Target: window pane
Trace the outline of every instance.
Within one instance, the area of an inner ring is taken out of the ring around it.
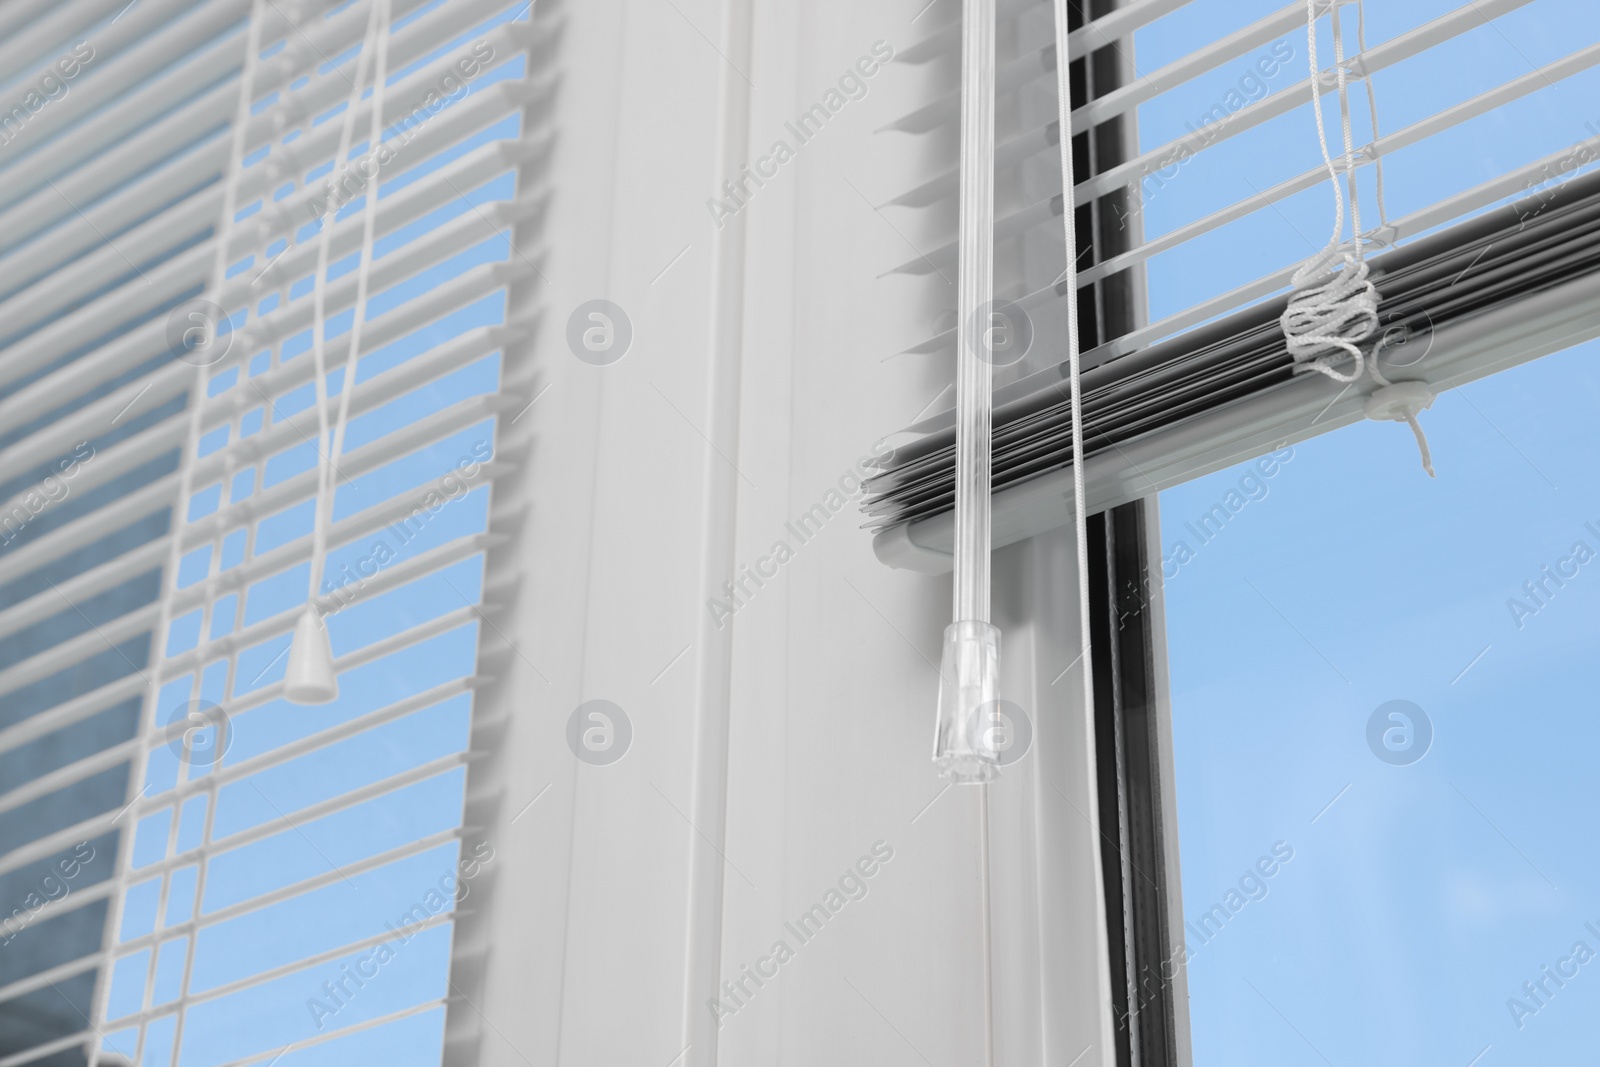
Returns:
[[[1405,426],[1363,422],[1167,492],[1160,497],[1188,980],[1196,1067],[1305,1064],[1477,1064],[1581,1062],[1591,1057],[1600,993],[1600,857],[1592,846],[1600,730],[1593,707],[1600,676],[1600,447],[1600,343],[1590,343],[1444,394],[1423,417],[1440,477],[1428,479]]]

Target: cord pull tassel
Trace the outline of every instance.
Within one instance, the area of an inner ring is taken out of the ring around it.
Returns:
[[[1423,382],[1397,382],[1381,388],[1365,399],[1364,414],[1370,420],[1404,422],[1410,427],[1417,441],[1423,467],[1430,477],[1436,477],[1431,458],[1431,451],[1417,416],[1434,402],[1436,394]]]
[[[328,703],[337,700],[339,693],[330,640],[326,625],[313,607],[308,604],[297,621],[293,635],[286,675],[284,695],[290,702],[303,705]]]

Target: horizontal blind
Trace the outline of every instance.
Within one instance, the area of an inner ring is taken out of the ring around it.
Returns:
[[[1399,374],[1427,355],[1436,331],[1466,319],[1507,307],[1573,279],[1600,273],[1600,174],[1590,174],[1491,214],[1372,259],[1387,322],[1384,361],[1389,372]],[[1236,401],[1289,384],[1296,376],[1278,321],[1287,301],[1281,296],[1119,359],[1102,361],[1086,375],[1085,425],[1094,453],[1109,451],[1190,416],[1213,413]],[[1069,464],[1066,387],[1054,367],[1015,383],[998,395],[994,441],[996,492]],[[894,470],[869,481],[868,515],[877,528],[921,521],[950,507],[953,429],[936,427],[950,420],[944,415],[925,422],[928,434],[896,451]]]
[[[267,1063],[291,1047],[362,1059],[441,1043],[455,899],[493,856],[488,842],[462,841],[462,803],[482,627],[493,627],[484,574],[492,486],[509,468],[496,442],[528,402],[506,387],[503,351],[528,325],[508,312],[508,292],[538,277],[538,251],[512,239],[537,227],[543,202],[521,177],[544,157],[541,103],[550,98],[528,4],[488,0],[392,0],[385,86],[356,85],[370,4],[228,0],[102,5],[75,0],[73,22],[36,6],[11,41],[31,42],[16,91],[54,74],[61,83],[0,148],[0,288],[6,335],[0,361],[0,470],[28,472],[0,488],[14,526],[0,551],[0,706],[0,810],[9,826],[37,810],[60,815],[0,844],[0,884],[10,895],[92,851],[24,933],[40,948],[0,978],[0,1013],[44,1022],[32,1031],[8,1027],[0,1063]],[[318,242],[329,225],[327,419],[336,419],[355,306],[366,197],[376,190],[370,289],[328,533],[328,563],[318,602],[332,637],[342,696],[331,706],[295,707],[280,696],[291,626],[307,594],[320,437],[311,341]],[[245,126],[233,122],[244,67],[254,65]],[[93,54],[69,78],[56,60],[80,42]],[[380,978],[363,987],[348,979],[383,955]],[[362,143],[380,97],[383,144]],[[347,120],[357,132],[349,159],[334,158]],[[218,252],[229,266],[220,290],[206,284]]]
[[[1103,388],[1089,396],[1090,449],[1119,447],[1291,378],[1291,361],[1258,353],[1260,373],[1174,403],[1169,380],[1183,372],[1213,382],[1227,380],[1227,365],[1210,375],[1203,362],[1220,337],[1247,334],[1278,313],[1292,272],[1325,236],[1333,214],[1310,111],[1314,88],[1306,64],[1306,4],[1292,3],[1248,23],[1254,7],[1194,0],[1139,28],[1122,46],[1128,56],[1156,55],[1132,80],[1075,108],[1074,117],[1092,123],[1135,115],[1142,133],[1137,154],[1078,181],[1075,203],[1101,207],[1099,262],[1080,264],[1080,293],[1120,280],[1147,293],[1151,322],[1102,337],[1083,359]],[[1343,4],[1357,139],[1356,178],[1363,196],[1366,245],[1400,249],[1453,226],[1454,236],[1393,261],[1396,266],[1488,246],[1467,222],[1495,209],[1519,231],[1525,216],[1547,214],[1558,187],[1588,170],[1600,153],[1600,131],[1585,125],[1582,104],[1600,85],[1594,11],[1560,0],[1483,0],[1438,11],[1372,5],[1367,49],[1357,57],[1355,5]],[[1015,446],[1022,438],[1059,441],[1067,430],[1054,401],[1062,356],[1046,328],[1066,294],[1059,278],[1041,286],[1018,274],[996,284],[1017,315],[1032,319],[1040,343],[1002,393],[1011,400],[1044,390],[1013,409],[1033,421],[996,427],[996,491],[1061,470],[1060,450]],[[882,531],[879,555],[903,560],[944,535],[899,529],[945,515],[953,477],[940,460],[947,415],[916,425],[883,476],[869,484],[868,520]],[[1059,225],[1061,196],[1019,199],[997,223],[997,244],[1026,243],[1040,226]],[[1003,167],[1050,166],[1057,128],[1044,120],[1020,132],[999,150]],[[1410,283],[1376,273],[1386,334],[1417,328],[1426,312],[1397,301]],[[1429,291],[1430,328],[1540,290],[1495,287],[1493,299],[1448,301]],[[890,203],[938,219],[955,186],[953,172],[939,175]],[[947,321],[896,358],[945,359],[954,352],[954,330]],[[908,276],[942,272],[955,246],[946,242],[895,268]],[[1555,280],[1570,280],[1586,269],[1581,255],[1555,269]],[[1332,55],[1327,3],[1318,3],[1324,58]],[[1382,214],[1373,211],[1379,167],[1386,168]],[[1019,86],[1044,75],[1042,60],[1019,76]],[[1108,197],[1111,227],[1126,247],[1104,240]],[[1366,92],[1373,92],[1379,125],[1368,122]],[[1320,91],[1332,95],[1333,70],[1323,68]],[[1488,259],[1507,255],[1512,246],[1500,244]],[[1174,362],[1156,369],[1157,352]]]

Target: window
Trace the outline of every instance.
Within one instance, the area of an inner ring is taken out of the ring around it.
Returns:
[[[505,427],[529,402],[508,386],[505,346],[523,326],[507,295],[538,273],[515,233],[536,211],[519,170],[540,153],[528,5],[492,0],[411,0],[288,5],[227,3],[9,8],[4,97],[15,100],[0,147],[0,293],[7,323],[0,366],[0,814],[0,889],[6,908],[0,962],[0,1061],[9,1064],[440,1062],[458,904],[485,883],[496,849],[463,822],[482,656],[494,624],[485,591],[494,481],[504,474]],[[327,558],[315,605],[330,634],[340,696],[326,706],[293,705],[282,693],[292,630],[309,597],[317,488],[343,393],[349,418],[333,467]],[[326,306],[327,376],[319,384],[313,351],[318,304]],[[364,329],[350,382],[345,368],[357,315]]]
[[[1600,596],[1587,580],[1600,547],[1595,510],[1593,405],[1600,389],[1594,341],[1445,394],[1430,412],[1429,432],[1442,465],[1437,483],[1419,476],[1398,427],[1360,423],[1167,491],[1160,498],[1187,979],[1196,1065],[1340,1062],[1551,1062],[1584,1056],[1600,996],[1585,976],[1600,944],[1591,890],[1600,874],[1593,852],[1578,844],[1597,811],[1585,766],[1596,741],[1592,702]]]
[[[1575,793],[1533,815],[1516,802],[1553,773],[1508,708],[1540,707],[1538,737],[1586,735],[1569,696],[1584,668],[1567,650],[1593,622],[1571,596],[1564,627],[1490,681],[1478,673],[1503,648],[1478,608],[1489,602],[1514,625],[1571,585],[1538,569],[1497,600],[1489,581],[1542,540],[1566,541],[1549,565],[1580,571],[1584,462],[1561,480],[1540,471],[1594,450],[1578,409],[1531,399],[1548,391],[1580,405],[1594,390],[1584,361],[1593,324],[1571,330],[1556,302],[1491,296],[1492,278],[1473,274],[1499,250],[1529,279],[1542,256],[1511,248],[1559,197],[1571,206],[1594,196],[1590,180],[1568,186],[1595,158],[1581,100],[1594,52],[1552,32],[1552,12],[1533,5],[1487,22],[1490,12],[1371,78],[1385,123],[1387,201],[1402,251],[1381,256],[1389,375],[1450,385],[1424,418],[1430,443],[1456,451],[1454,470],[1426,479],[1403,428],[1352,420],[1333,390],[1305,409],[1285,397],[1270,425],[1253,424],[1240,360],[1282,307],[1166,343],[1177,360],[1213,358],[1216,416],[1189,440],[1203,458],[1179,475],[1130,434],[1124,458],[1160,499],[1107,510],[1091,533],[1097,573],[1097,718],[1105,866],[1119,1063],[1298,1062],[1562,1057],[1582,1033],[1582,1001],[1569,1029],[1529,1024],[1580,967],[1582,865],[1563,894],[1537,871],[1506,822],[1527,823],[1536,843],[1588,809]],[[1183,323],[1249,293],[1248,279],[1318,243],[1321,188],[1288,177],[1295,148],[1282,145],[1302,107],[1143,181],[1152,317]],[[1225,65],[1140,109],[1142,144],[1174,139],[1185,114],[1192,135],[1271,99],[1275,54],[1305,47],[1292,33],[1267,46],[1266,62],[1231,83]],[[1141,32],[1139,56],[1189,53],[1188,33],[1218,25],[1219,13],[1195,5]],[[1514,318],[1501,333],[1480,317],[1479,369],[1466,371],[1464,333],[1441,330],[1447,315],[1486,315],[1502,298]],[[1501,981],[1508,956],[1530,955],[1564,911],[1577,932],[1524,977]],[[1425,12],[1373,15],[1369,42],[1403,40]],[[1584,256],[1550,259],[1554,273],[1521,295],[1586,276]],[[1319,774],[1347,771],[1302,817],[1289,817]],[[1449,670],[1437,663],[1474,625],[1486,634]],[[1473,218],[1418,242],[1419,229],[1454,215]],[[1471,144],[1442,119],[1489,131]],[[1245,214],[1224,204],[1238,198],[1273,211]],[[1327,824],[1360,793],[1340,831]],[[1460,103],[1430,119],[1447,93]]]
[[[927,762],[953,527],[952,373],[959,266],[960,134],[963,0],[10,0],[0,24],[0,1067],[309,1067],[337,1063],[975,1063],[1131,1067],[1443,1058],[1459,1067],[1560,1057],[1585,1004],[1581,888],[1594,872],[1558,840],[1583,795],[1544,737],[1499,738],[1500,709],[1527,695],[1579,750],[1583,670],[1589,371],[1600,323],[1598,10],[1577,0],[1314,0],[1319,58],[1311,60],[1305,0],[1061,0],[996,0],[994,289],[1019,348],[995,362],[992,594],[1004,698],[1023,709],[1029,743],[983,792],[942,788]],[[1303,372],[1281,331],[1294,271],[1334,230],[1329,177],[1311,117],[1319,96],[1337,161],[1352,172],[1380,321],[1363,359],[1436,398],[1411,431],[1366,417],[1374,385]],[[1085,452],[1075,471],[1064,349],[1071,312],[1080,324]],[[1331,73],[1344,41],[1351,146]],[[1492,614],[1507,633],[1466,640]]]
[[[1477,1014],[1428,1013],[1418,971],[1363,1043],[1341,1030],[1374,1002],[1324,993],[1320,965],[1345,968],[1344,990],[1389,955],[1351,915],[1399,925],[1380,894],[1406,891],[1384,867],[1361,885],[1367,913],[1309,902],[1281,929],[1265,926],[1236,963],[1203,956],[1221,925],[1279,891],[1271,880],[1305,857],[1286,832],[1247,846],[1237,835],[1277,818],[1333,743],[1330,705],[1306,694],[1308,664],[1268,641],[1257,607],[1293,636],[1296,609],[1393,669],[1424,652],[1473,584],[1436,571],[1444,525],[1484,529],[1516,507],[1488,505],[1489,495],[1546,486],[1534,470],[1496,468],[1481,451],[1516,439],[1483,414],[1455,477],[1428,480],[1416,453],[1468,433],[1459,417],[1572,359],[1596,333],[1589,240],[1600,132],[1586,121],[1600,59],[1593,11],[1558,1],[1319,8],[1318,65],[1333,90],[1335,22],[1347,53],[1357,221],[1346,201],[1344,231],[1360,234],[1377,280],[1380,325],[1366,354],[1386,376],[1439,394],[1415,442],[1403,427],[1361,421],[1372,379],[1346,385],[1296,371],[1279,326],[1293,269],[1325,245],[1334,213],[1313,120],[1305,4],[1122,4],[1128,39],[1083,58],[1073,88],[1085,146],[1078,174],[1088,504],[1096,511],[1089,539],[1100,853],[1116,1063],[1228,1063],[1250,1048],[1261,1062],[1312,1062],[1320,1050],[1264,1043],[1296,1015],[1267,1003],[1295,963],[1304,1010],[1341,1037],[1325,1059],[1370,1060],[1404,1047],[1419,1062]],[[1031,318],[1039,351],[996,378],[994,531],[997,545],[1033,538],[1071,521],[1070,418],[1061,353],[1059,284],[1002,269],[996,290]],[[933,415],[868,487],[881,560],[937,574],[950,566],[952,419]],[[1454,823],[1415,829],[1430,841],[1407,860],[1348,848],[1334,864],[1411,863],[1437,882],[1457,831]],[[1002,208],[996,242],[1048,242],[1045,202]],[[1437,925],[1406,942],[1404,967],[1460,953],[1465,929]],[[1000,173],[1020,172],[1051,144],[1048,132],[1002,139]],[[1281,520],[1231,555],[1215,547],[1270,508]],[[1251,598],[1248,605],[1197,577],[1233,562],[1223,574]],[[1342,113],[1331,90],[1324,104],[1337,160]],[[1379,739],[1415,728],[1397,704]],[[1435,1000],[1460,1006],[1461,976],[1453,973]],[[950,348],[949,330],[908,350],[925,355]],[[1259,997],[1240,981],[1257,964],[1268,977]],[[1476,565],[1506,558],[1502,538],[1484,546]],[[1583,385],[1546,378],[1558,393],[1586,396]],[[1303,515],[1278,502],[1301,484]],[[1546,405],[1547,418],[1581,427],[1581,418]],[[1495,1042],[1488,1034],[1460,1057],[1465,1064]],[[1278,578],[1276,594],[1245,582]],[[1334,950],[1362,943],[1366,960]],[[897,202],[921,204],[932,184]],[[1592,445],[1574,430],[1574,455]]]

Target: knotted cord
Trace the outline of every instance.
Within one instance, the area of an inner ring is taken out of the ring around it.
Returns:
[[[1349,96],[1349,78],[1339,7],[1350,0],[1320,0],[1330,5],[1335,57],[1334,74],[1340,112],[1343,144],[1342,165],[1350,201],[1351,239],[1344,241],[1345,191],[1329,148],[1321,101],[1323,81],[1318,54],[1317,29],[1319,0],[1307,0],[1307,36],[1315,120],[1321,152],[1335,196],[1335,220],[1329,244],[1295,271],[1292,280],[1295,289],[1280,320],[1288,351],[1299,369],[1313,370],[1348,386],[1369,374],[1379,387],[1368,400],[1365,410],[1370,419],[1406,422],[1416,438],[1425,472],[1435,477],[1428,443],[1417,416],[1433,402],[1434,394],[1423,382],[1391,382],[1383,373],[1377,357],[1381,342],[1368,354],[1361,347],[1379,328],[1378,296],[1365,259],[1366,234],[1362,232],[1354,137]],[[1381,234],[1390,231],[1384,200],[1384,181],[1381,156],[1373,150]],[[1358,10],[1356,63],[1361,63],[1366,51],[1364,0],[1355,0]],[[1375,146],[1378,133],[1377,107],[1370,78],[1363,74]],[[1347,374],[1333,365],[1347,354],[1355,364]]]
[[[1329,244],[1294,272],[1293,281],[1296,290],[1280,320],[1291,356],[1300,364],[1347,385],[1360,379],[1368,363],[1359,343],[1369,338],[1378,327],[1376,290],[1370,280],[1362,243],[1359,199],[1355,177],[1355,149],[1348,94],[1348,76],[1336,5],[1334,9],[1335,76],[1342,121],[1344,171],[1349,185],[1353,240],[1344,242],[1345,200],[1338,170],[1330,152],[1321,104],[1322,78],[1318,57],[1316,0],[1307,0],[1309,49],[1314,110],[1319,144],[1334,192],[1335,220]],[[1331,346],[1354,359],[1354,369],[1346,375],[1332,364],[1338,356],[1327,351]],[[1384,383],[1374,361],[1372,368],[1376,380]]]

